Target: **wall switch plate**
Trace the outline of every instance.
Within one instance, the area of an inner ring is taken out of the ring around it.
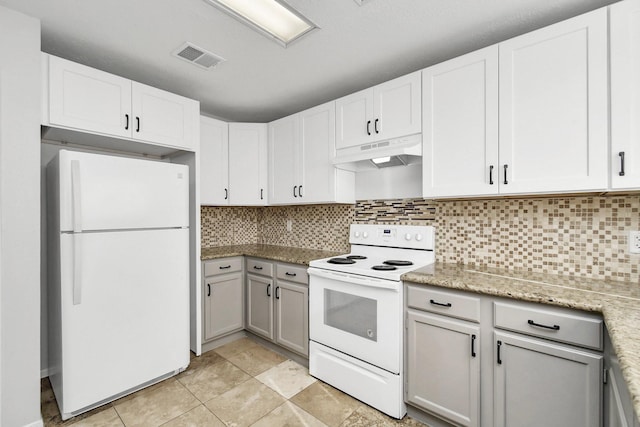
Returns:
[[[631,231],[629,234],[629,252],[632,254],[640,254],[640,231]]]

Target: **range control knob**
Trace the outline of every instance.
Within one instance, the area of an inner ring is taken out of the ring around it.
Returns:
[[[417,241],[421,241],[423,237],[421,234],[416,234],[415,239]]]
[[[366,232],[366,231],[362,233],[362,237],[366,239],[366,237],[367,239],[369,235],[368,232]]]
[[[412,235],[410,233],[406,233],[405,235],[405,239],[408,241],[410,241],[412,239]]]
[[[360,236],[360,232],[359,231],[355,231],[354,233],[354,237],[357,238],[361,237]]]

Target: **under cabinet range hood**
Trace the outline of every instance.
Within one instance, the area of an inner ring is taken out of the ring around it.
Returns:
[[[336,148],[336,154],[333,163],[337,168],[354,171],[412,164],[421,162],[422,150],[422,134],[415,134],[409,136],[393,139],[340,148]]]

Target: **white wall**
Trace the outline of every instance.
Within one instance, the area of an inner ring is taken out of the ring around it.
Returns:
[[[40,410],[40,127],[40,25],[39,21],[0,6],[0,425],[7,427],[43,425]]]

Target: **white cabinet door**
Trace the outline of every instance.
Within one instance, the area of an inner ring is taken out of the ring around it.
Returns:
[[[295,114],[268,124],[269,136],[269,149],[268,153],[269,161],[269,202],[273,204],[292,203],[297,201],[299,197],[299,188],[302,184],[299,171],[301,167],[299,157],[301,143],[299,129],[299,115]]]
[[[194,118],[199,118],[199,102],[136,82],[132,82],[132,108],[134,116],[132,124],[133,130],[133,139],[173,146],[186,149],[193,149],[198,123],[194,124]]]
[[[206,279],[205,294],[204,298],[205,304],[205,316],[204,339],[209,340],[236,331],[242,330],[244,326],[243,305],[243,276],[241,272],[211,277]]]
[[[229,123],[229,200],[231,205],[266,205],[267,201],[267,125],[258,123]]]
[[[489,195],[498,193],[498,46],[491,46],[431,67],[423,71],[423,197]]]
[[[495,332],[494,399],[495,408],[494,421],[496,427],[538,426],[553,427],[600,427],[602,423],[602,355],[588,352],[538,339],[527,338],[505,333]]]
[[[372,140],[372,135],[373,127],[372,119],[374,107],[373,104],[373,89],[370,88],[344,97],[336,100],[336,148],[343,148],[360,145]]]
[[[299,191],[300,201],[304,203],[335,202],[344,200],[337,200],[340,193],[349,192],[348,188],[336,188],[353,186],[353,181],[348,179],[354,173],[343,171],[338,172],[332,163],[335,150],[335,102],[331,102],[300,112],[301,153],[300,158],[302,166],[302,179]]]
[[[49,124],[72,128],[91,132],[123,137],[131,137],[133,118],[131,114],[131,81],[126,79],[54,56],[49,56]]]
[[[407,320],[407,402],[462,426],[479,426],[480,418],[480,382],[479,327],[462,321],[450,319],[409,310]]]
[[[228,182],[228,145],[229,139],[228,124],[225,122],[206,117],[201,117],[200,132],[201,130],[200,151],[200,201],[202,205],[227,205],[229,201],[228,193],[229,189]]]
[[[614,189],[632,189],[640,187],[640,55],[640,0],[627,0],[610,5],[610,45],[611,99],[611,186]]]
[[[374,109],[372,127],[373,140],[396,138],[421,132],[422,128],[421,105],[422,101],[421,88],[421,74],[419,71],[408,75],[397,78],[374,87]]]
[[[277,343],[291,350],[306,356],[308,356],[308,343],[309,339],[308,328],[308,286],[305,286],[282,281],[278,281],[275,291],[275,307],[276,325],[275,339]]]
[[[606,189],[608,181],[607,150],[607,10],[603,8],[509,40],[499,45],[500,162],[499,173],[502,193],[553,192]]]

